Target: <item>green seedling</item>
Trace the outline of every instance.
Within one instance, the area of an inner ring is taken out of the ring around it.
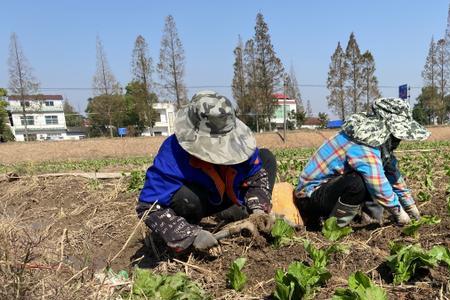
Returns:
[[[278,248],[291,243],[293,240],[295,229],[287,223],[287,222],[280,218],[277,218],[273,227],[272,226],[271,235],[274,239],[274,246]]]
[[[388,300],[387,295],[385,290],[378,286],[373,283],[368,276],[358,270],[355,274],[350,275],[348,282],[348,288],[339,288],[336,290],[332,300]]]
[[[333,241],[337,241],[342,238],[353,232],[352,228],[347,226],[348,227],[340,227],[337,225],[337,221],[336,217],[331,217],[326,220],[322,229],[323,234],[328,240]]]
[[[239,258],[232,262],[227,277],[229,283],[232,288],[237,291],[241,291],[244,287],[247,281],[247,277],[245,273],[241,272],[245,264],[246,260],[246,258]]]
[[[152,273],[151,271],[138,268],[134,270],[133,283],[131,291],[128,295],[124,295],[124,299],[141,300],[147,299],[164,300],[176,300],[180,299],[187,300],[196,300],[211,299],[197,284],[193,282],[183,273],[178,273],[174,275],[161,275]]]
[[[435,216],[432,216],[424,215],[419,220],[415,220],[411,221],[412,222],[403,228],[402,233],[408,236],[413,236],[413,237],[418,239],[419,235],[418,231],[422,225],[430,225],[439,224],[441,221],[441,219]]]

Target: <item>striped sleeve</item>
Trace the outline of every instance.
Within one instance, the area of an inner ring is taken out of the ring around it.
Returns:
[[[362,175],[369,193],[374,201],[385,207],[392,207],[399,206],[399,199],[384,172],[381,158],[379,150],[363,145],[356,144],[351,147],[347,153],[347,160],[350,167]]]

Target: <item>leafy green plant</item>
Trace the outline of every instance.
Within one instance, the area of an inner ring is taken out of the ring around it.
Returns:
[[[358,270],[356,273],[350,275],[348,282],[349,287],[345,289],[341,288],[337,289],[332,299],[335,300],[387,300],[387,295],[385,290],[378,286],[373,283],[368,276]]]
[[[419,191],[419,193],[417,195],[418,200],[421,202],[427,202],[431,200],[431,194],[427,192],[423,191]]]
[[[318,268],[314,266],[307,266],[300,262],[294,262],[290,264],[286,273],[281,270],[276,270],[275,278],[276,288],[274,294],[275,299],[282,300],[305,299],[311,299],[314,297],[315,291],[329,279],[332,275],[324,268]]]
[[[322,232],[327,239],[331,241],[336,241],[346,236],[352,232],[353,232],[352,228],[347,226],[348,227],[340,227],[337,225],[337,221],[336,217],[331,217],[326,220],[322,229]]]
[[[439,224],[441,221],[441,219],[435,216],[431,216],[425,215],[418,220],[414,220],[402,230],[403,234],[416,238],[420,237],[418,231],[421,226],[427,224],[425,225],[430,225]]]
[[[341,245],[335,244],[329,247],[325,247],[321,249],[316,248],[309,240],[305,240],[304,245],[305,249],[313,261],[313,266],[317,268],[324,268],[328,265],[329,255],[335,252],[343,251],[343,248],[339,246]]]
[[[128,186],[128,191],[134,192],[139,191],[141,190],[144,184],[145,178],[146,175],[144,171],[137,170],[133,170],[130,174],[130,180]]]
[[[125,299],[142,300],[146,299],[165,300],[176,300],[180,299],[187,300],[194,300],[211,299],[197,284],[193,282],[183,273],[178,273],[174,275],[163,275],[155,274],[147,270],[137,268],[134,270],[133,283],[130,294],[126,295]]]
[[[242,270],[245,264],[246,260],[246,258],[238,258],[231,263],[230,269],[227,275],[227,278],[231,287],[235,290],[237,291],[241,291],[244,287],[247,281],[247,277],[245,273]]]
[[[431,250],[427,251],[421,248],[420,245],[409,245],[393,244],[390,246],[391,250],[391,254],[387,259],[387,264],[393,272],[394,277],[393,284],[399,284],[408,281],[415,273],[418,268],[425,267],[435,267],[440,261],[444,262],[450,267],[450,253],[448,249],[442,246],[434,246]]]
[[[280,247],[291,243],[292,242],[295,231],[295,229],[287,223],[287,222],[280,218],[277,218],[273,227],[272,226],[271,235],[274,239],[273,243],[275,247]]]

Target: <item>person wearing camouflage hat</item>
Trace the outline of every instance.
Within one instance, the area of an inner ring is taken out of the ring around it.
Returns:
[[[140,194],[136,210],[140,218],[145,217],[144,221],[152,231],[160,236],[168,246],[178,252],[186,250],[191,246],[198,250],[206,250],[219,244],[213,234],[198,225],[203,217],[214,215],[225,221],[234,221],[248,217],[253,219],[262,231],[269,231],[273,220],[269,215],[271,208],[271,197],[276,175],[276,163],[274,155],[268,149],[258,149],[252,132],[243,122],[239,120],[229,99],[212,91],[203,91],[195,94],[189,104],[179,110],[176,115],[174,128],[175,134],[167,138],[161,146],[152,166],[147,170],[145,182]]]
[[[393,153],[402,140],[415,141],[427,139],[430,134],[425,128],[413,120],[409,105],[406,101],[396,98],[381,98],[374,101],[371,112],[354,114],[345,120],[339,133],[327,140],[317,151],[307,164],[300,175],[299,183],[296,189],[297,204],[304,220],[309,221],[309,226],[318,226],[321,217],[335,216],[339,226],[346,226],[361,210],[363,218],[368,221],[381,222],[384,208],[388,211],[399,225],[404,225],[410,222],[411,218],[418,219],[420,215],[414,200],[398,168],[398,163]]]

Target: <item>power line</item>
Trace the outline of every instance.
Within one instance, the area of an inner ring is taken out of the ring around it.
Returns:
[[[101,90],[100,88],[88,87],[43,87],[39,89],[42,90],[50,91],[67,90],[84,90],[88,91],[95,90]],[[232,88],[232,86],[230,85],[194,85],[190,86],[186,86],[186,88],[190,89],[211,88]],[[299,84],[296,86],[300,87],[313,88],[326,88],[328,87],[324,84]],[[393,89],[398,89],[399,85],[379,85],[378,87],[380,88]],[[414,89],[420,89],[423,87],[419,86],[409,86],[409,88]]]

